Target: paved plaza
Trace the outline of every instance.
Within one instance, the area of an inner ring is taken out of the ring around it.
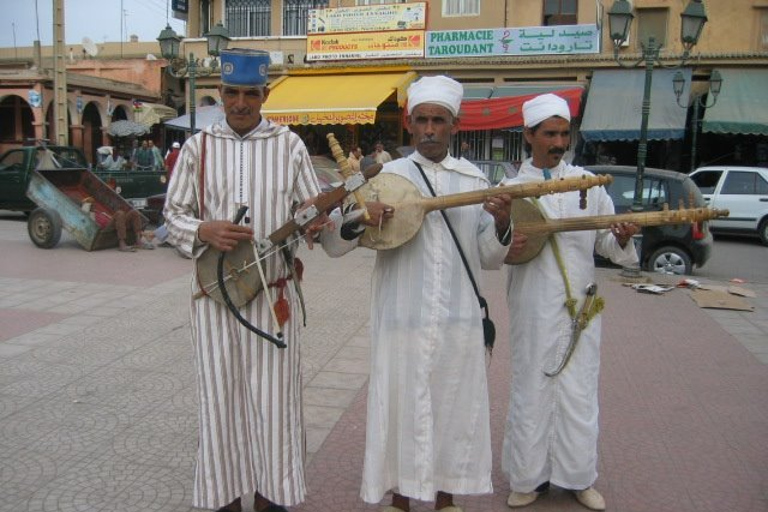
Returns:
[[[88,253],[67,236],[52,250],[36,249],[28,239],[25,220],[9,215],[0,219],[0,512],[188,512],[190,508],[197,430],[195,380],[192,364],[188,313],[190,262],[168,247],[128,254],[113,250]],[[600,461],[597,487],[605,495],[609,509],[622,512],[670,511],[681,512],[768,511],[768,283],[747,283],[757,294],[754,313],[700,309],[681,288],[660,296],[637,293],[619,282],[617,269],[599,269],[599,287],[608,304],[603,316]],[[361,249],[340,259],[329,259],[318,249],[301,255],[306,267],[304,289],[309,313],[302,350],[307,432],[309,497],[292,511],[375,511],[381,507],[364,504],[358,497],[365,431],[365,405],[369,347],[368,328],[370,275],[376,253]],[[501,274],[486,272],[482,277],[499,335],[489,367],[495,491],[494,495],[456,498],[466,512],[508,511],[505,501],[509,486],[499,468],[501,439],[509,389],[509,358],[504,336],[507,326]],[[554,489],[526,511],[583,511],[570,494]],[[432,504],[413,502],[413,512],[431,511]]]

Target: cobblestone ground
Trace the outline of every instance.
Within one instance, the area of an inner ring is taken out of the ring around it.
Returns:
[[[0,220],[0,427],[0,512],[189,511],[197,431],[196,407],[187,310],[190,263],[166,248],[127,254],[115,251],[85,252],[66,236],[58,248],[44,252],[30,245],[23,220]],[[681,512],[768,511],[768,445],[763,441],[768,430],[768,286],[757,286],[754,313],[700,310],[681,288],[662,296],[640,295],[617,282],[615,270],[600,270],[600,287],[609,305],[604,313],[601,394],[600,476],[595,486],[604,493],[610,509],[624,512],[669,511]],[[368,297],[374,253],[361,250],[335,261],[317,251],[304,252],[308,317],[303,353],[310,493],[307,501],[293,511],[378,511],[358,498],[365,432],[365,387],[368,369]],[[498,273],[484,273],[483,280],[499,335],[490,370],[495,495],[456,498],[466,512],[510,510],[504,505],[509,487],[498,466],[509,381],[509,361],[504,335],[507,324],[501,280]],[[552,490],[527,511],[584,511],[568,492]],[[415,502],[413,512],[430,511],[432,504]]]

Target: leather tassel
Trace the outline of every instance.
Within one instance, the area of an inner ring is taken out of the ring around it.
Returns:
[[[284,287],[280,287],[279,297],[276,301],[274,305],[274,309],[275,313],[278,323],[281,328],[287,321],[290,317],[290,309],[288,301],[285,298],[283,292]]]

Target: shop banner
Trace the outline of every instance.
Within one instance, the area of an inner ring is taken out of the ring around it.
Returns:
[[[406,30],[426,30],[426,3],[422,2],[416,3],[375,5],[339,8],[310,9],[308,15],[307,34],[362,32],[399,31]]]
[[[285,125],[338,125],[371,124],[375,123],[376,113],[375,109],[368,111],[323,112],[277,113],[266,113],[265,116],[270,120],[278,124]]]
[[[307,35],[307,60],[314,61],[397,58],[420,58],[424,56],[424,31],[416,30],[412,31],[403,31],[339,34]]]
[[[484,29],[443,31],[426,31],[426,58],[484,57],[510,55],[518,56],[531,55],[582,54],[599,53],[600,32],[594,24],[585,25],[568,25],[537,27]]]

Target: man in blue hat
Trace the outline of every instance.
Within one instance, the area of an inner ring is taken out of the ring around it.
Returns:
[[[281,512],[305,499],[305,435],[301,409],[302,393],[299,346],[300,302],[289,263],[276,251],[261,256],[266,283],[254,299],[238,310],[243,319],[269,334],[282,330],[287,348],[282,349],[261,339],[240,324],[226,306],[206,296],[191,301],[192,333],[197,374],[200,432],[193,496],[194,507],[231,511],[241,511],[241,497],[255,494],[255,512]],[[170,181],[164,213],[168,230],[168,242],[190,257],[199,258],[206,250],[231,251],[242,241],[263,240],[294,217],[294,205],[309,204],[321,192],[305,146],[297,134],[264,118],[260,111],[270,92],[266,85],[269,56],[263,51],[235,49],[222,52],[220,93],[226,119],[203,129],[184,143]],[[271,310],[269,296],[277,296],[290,314],[281,318]],[[320,215],[304,230],[309,236],[323,229]],[[232,222],[241,206],[249,207],[243,225]],[[199,291],[196,266],[192,292]]]

